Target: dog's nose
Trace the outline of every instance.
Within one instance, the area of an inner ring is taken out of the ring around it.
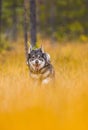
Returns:
[[[37,64],[40,62],[37,60],[34,62]]]

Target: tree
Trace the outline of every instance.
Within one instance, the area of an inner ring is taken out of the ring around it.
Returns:
[[[25,50],[26,60],[27,62],[28,56],[28,43],[27,45],[28,39],[28,29],[27,31],[28,26],[27,15],[27,7],[28,1],[26,0],[24,0],[24,42]]]
[[[50,11],[50,19],[51,31],[52,36],[51,37],[51,42],[54,43],[55,41],[55,35],[54,37],[55,33],[55,26],[54,28],[55,24],[55,5],[56,7],[55,2],[51,2]]]
[[[36,0],[29,0],[30,4],[30,42],[32,46],[35,46],[36,44]]]
[[[15,41],[17,38],[17,10],[16,12],[17,4],[17,0],[14,0],[12,3],[12,21],[13,25],[11,26],[13,26],[12,33],[12,39]]]
[[[1,33],[2,21],[2,0],[0,0],[0,41],[1,39]]]

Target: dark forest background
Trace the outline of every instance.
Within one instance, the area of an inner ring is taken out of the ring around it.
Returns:
[[[88,40],[87,35],[88,37],[88,0],[36,0],[36,20],[37,34],[41,34],[41,36],[48,37],[52,39],[53,41],[58,40],[58,41],[69,40],[79,40],[84,41]],[[24,1],[22,0],[0,0],[0,38],[1,36],[3,40],[8,39],[15,41],[16,41],[16,39],[20,37],[20,35],[24,33]],[[30,12],[30,0],[26,0],[27,5],[26,3],[27,8],[26,13],[27,11],[27,31],[30,32],[30,16],[29,18]],[[4,46],[4,42],[0,42],[0,46]]]

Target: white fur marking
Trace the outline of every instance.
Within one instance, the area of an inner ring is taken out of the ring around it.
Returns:
[[[32,73],[30,74],[32,78],[39,79],[40,77],[40,75],[38,74],[34,74]]]
[[[43,75],[43,77],[47,77],[50,72],[51,71],[46,71]]]
[[[49,78],[45,79],[42,81],[42,84],[48,84],[51,79]]]
[[[30,62],[30,58],[29,61],[30,66],[34,69],[32,70],[36,70],[36,69],[34,65],[36,61],[37,60],[39,61],[39,68],[37,69],[41,69],[45,64],[45,61],[43,61],[45,60],[41,61],[39,59],[36,59]]]

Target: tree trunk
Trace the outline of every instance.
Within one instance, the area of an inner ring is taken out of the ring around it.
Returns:
[[[0,43],[1,41],[1,35],[2,27],[1,29],[2,25],[2,0],[0,0]]]
[[[51,38],[51,42],[54,43],[55,41],[55,26],[54,28],[55,24],[55,5],[52,1],[51,3],[50,12],[50,17],[51,29],[51,36],[52,34]]]
[[[14,0],[12,6],[12,27],[13,25],[12,34],[12,40],[15,41],[16,41],[17,37],[17,11],[16,13],[17,2],[18,1]]]
[[[37,6],[36,9],[36,20],[37,32],[40,33],[40,23],[41,25],[40,20],[40,1],[39,0],[35,1],[37,2],[36,5]]]
[[[28,1],[26,0],[24,0],[24,41],[25,51],[26,61],[27,63],[28,55],[28,43],[27,45],[28,39],[28,27],[27,14],[27,7]]]
[[[36,0],[29,0],[30,2],[30,42],[32,46],[35,46],[36,44]]]

